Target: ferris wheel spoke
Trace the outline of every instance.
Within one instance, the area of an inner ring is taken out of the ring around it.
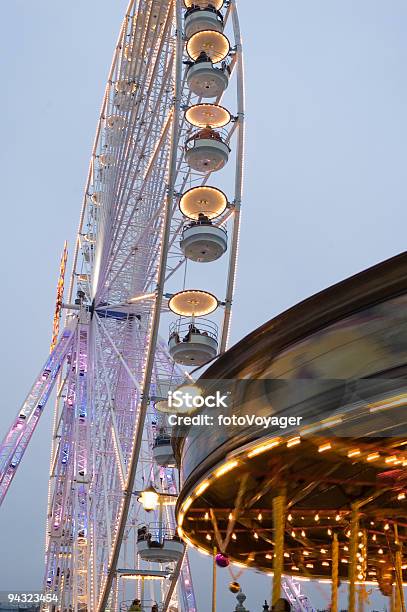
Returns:
[[[141,117],[138,113],[139,105],[131,109],[131,113],[128,131],[136,143],[140,140],[143,129],[145,130],[146,117],[148,113],[148,106],[155,97],[161,98],[163,89],[169,76],[168,70],[162,81],[161,90],[157,90],[156,82],[162,80],[157,78],[162,64],[162,50],[164,43],[167,39],[168,31],[171,23],[170,14],[167,6],[167,15],[161,38],[160,46],[151,63],[154,68],[150,71],[144,71],[144,81],[138,84],[138,89],[142,91],[146,90],[144,97],[143,109]],[[135,157],[136,147],[129,155],[127,150],[124,151],[125,155],[123,160],[125,163],[125,170],[119,177],[120,181],[117,187],[117,193],[124,193],[123,186],[125,187],[131,173],[133,173],[132,163]],[[145,86],[149,78],[148,88]],[[121,198],[117,203],[121,206]],[[133,133],[137,127],[137,134]],[[165,7],[163,3],[161,10]],[[156,34],[159,34],[156,29]]]

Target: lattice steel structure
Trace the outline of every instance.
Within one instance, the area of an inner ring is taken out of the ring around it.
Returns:
[[[217,288],[216,328],[220,328],[219,338],[212,337],[219,355],[227,348],[236,271],[243,174],[244,118],[244,89],[242,48],[236,2],[192,3],[179,0],[131,0],[118,39],[99,118],[82,205],[68,293],[62,305],[60,283],[57,303],[65,309],[65,327],[0,449],[0,493],[2,502],[53,387],[56,391],[47,517],[45,591],[58,596],[57,610],[127,610],[126,601],[141,593],[143,600],[160,600],[160,610],[197,611],[189,565],[184,546],[178,557],[161,564],[143,561],[139,555],[140,526],[157,521],[168,540],[177,541],[173,509],[164,502],[156,512],[146,515],[136,494],[152,484],[167,501],[177,493],[177,478],[174,466],[155,464],[152,451],[158,431],[165,426],[165,417],[156,412],[155,401],[189,375],[173,361],[168,350],[169,297],[190,283],[195,288],[207,283],[208,260],[195,256],[187,267],[188,253],[181,248],[187,218],[179,205],[182,195],[196,187],[214,186],[227,194],[227,204],[212,222],[205,215],[205,241],[216,233],[218,241],[228,235],[227,253],[214,266]],[[207,110],[223,108],[229,108],[229,119],[220,132],[213,129]],[[216,81],[191,81],[191,69],[202,70],[202,56]],[[194,131],[185,112],[195,107],[201,132]],[[145,581],[155,577],[160,585],[146,593]],[[199,233],[201,221],[189,216],[189,228]],[[136,588],[129,587],[128,579],[136,578]],[[209,145],[204,130],[212,129]],[[223,163],[218,163],[219,148],[223,153]],[[206,153],[198,150],[206,142]]]

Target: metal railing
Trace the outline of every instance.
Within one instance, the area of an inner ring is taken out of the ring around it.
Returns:
[[[176,342],[191,342],[194,335],[201,335],[209,337],[216,341],[218,338],[218,326],[212,321],[200,317],[195,320],[191,320],[190,318],[180,317],[181,318],[171,324],[169,328],[170,340],[175,338]]]
[[[230,152],[231,150],[227,142],[229,138],[229,134],[227,130],[223,128],[219,128],[213,129],[208,127],[206,128],[200,128],[195,130],[190,134],[185,143],[185,149],[186,151],[190,150],[194,147],[196,142],[202,140],[209,140],[221,143],[226,146]]]
[[[163,547],[165,541],[173,541],[180,542],[182,541],[179,536],[175,527],[170,527],[159,522],[154,523],[150,523],[137,529],[137,542],[146,541],[150,544],[156,543]]]
[[[204,226],[205,227],[214,227],[224,232],[224,233],[227,238],[227,232],[226,228],[220,225],[214,225],[212,221],[206,217],[205,219],[199,219],[195,221],[191,221],[187,223],[183,226],[182,235],[183,235],[185,231],[192,228]]]

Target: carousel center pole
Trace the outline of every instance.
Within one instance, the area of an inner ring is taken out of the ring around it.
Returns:
[[[395,543],[397,547],[395,558],[395,604],[396,610],[401,612],[405,612],[405,605],[403,588],[402,575],[402,545],[399,539],[398,528],[397,524],[394,524],[394,529]]]
[[[338,612],[338,586],[339,564],[339,550],[338,537],[337,533],[334,533],[332,545],[332,581],[331,604],[331,612]]]
[[[359,504],[357,503],[352,505],[350,529],[349,563],[349,593],[348,612],[355,612],[356,608],[356,583],[357,563],[358,541],[359,519]]]
[[[277,602],[281,595],[281,584],[283,571],[284,557],[284,540],[286,509],[286,492],[285,488],[281,488],[278,494],[273,500],[273,516],[274,538],[273,576],[272,603],[272,607]]]

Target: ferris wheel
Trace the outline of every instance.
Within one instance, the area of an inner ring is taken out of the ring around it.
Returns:
[[[67,253],[63,252],[51,352],[0,448],[0,504],[4,498],[52,391],[56,389],[47,517],[45,590],[50,596],[49,610],[127,610],[134,599],[145,609],[193,612],[197,610],[186,546],[177,535],[173,509],[179,483],[165,413],[160,412],[160,401],[185,380],[194,380],[194,373],[225,351],[228,343],[237,261],[243,174],[244,123],[244,90],[242,44],[235,0],[132,0],[128,6],[116,47],[99,118],[84,195],[68,291],[63,303],[63,287]],[[64,329],[59,333],[61,311],[65,313]]]

